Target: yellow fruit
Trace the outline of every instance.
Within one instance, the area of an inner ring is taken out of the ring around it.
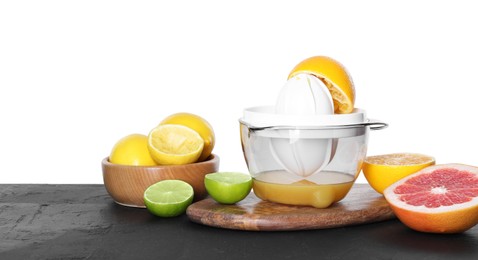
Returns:
[[[342,114],[352,112],[354,108],[355,96],[355,88],[351,77],[348,73],[343,65],[337,61],[327,56],[314,56],[302,61],[293,68],[288,77],[289,79],[294,76],[301,73],[307,73],[315,76],[322,80],[329,90],[333,99],[335,113]]]
[[[425,155],[412,153],[397,153],[393,154],[389,154],[366,157],[363,164],[362,170],[369,184],[378,192],[382,194],[387,187],[401,179],[426,167],[435,164],[435,160],[433,157]]]
[[[165,165],[179,165],[193,163],[197,161],[203,150],[204,142],[200,135],[195,131],[185,126],[172,124],[163,124],[165,125],[160,125],[149,132],[148,141],[148,147],[152,157],[158,164]]]
[[[116,164],[128,165],[143,166],[151,166],[156,165],[155,161],[152,158],[148,149],[148,137],[144,135],[140,134],[131,134],[119,140],[114,146],[110,154],[109,159],[110,162]]]
[[[204,141],[204,147],[202,152],[198,160],[199,161],[203,161],[207,159],[211,154],[215,144],[215,135],[212,126],[203,118],[197,115],[189,113],[178,113],[171,115],[164,119],[159,125],[170,124],[176,124],[185,126],[190,128],[196,131],[201,137]]]

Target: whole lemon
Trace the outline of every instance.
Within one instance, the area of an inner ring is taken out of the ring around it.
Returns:
[[[164,119],[159,125],[170,124],[176,124],[185,126],[190,128],[197,132],[201,137],[204,141],[204,145],[203,150],[198,160],[199,161],[203,161],[207,159],[211,154],[215,144],[215,135],[212,126],[203,118],[197,115],[189,113],[178,113],[171,115]]]
[[[128,165],[141,166],[150,166],[157,165],[151,156],[148,147],[148,138],[146,135],[138,134],[131,134],[120,139],[114,146],[110,154],[109,159],[110,162],[116,164]]]

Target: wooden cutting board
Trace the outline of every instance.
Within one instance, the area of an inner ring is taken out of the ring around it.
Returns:
[[[187,210],[187,215],[191,221],[210,226],[222,228],[244,230],[267,231],[318,229],[331,228],[375,222],[391,219],[395,217],[391,209],[382,195],[377,193],[367,184],[355,184],[344,199],[328,208],[324,209],[302,206],[292,206],[263,201],[257,197],[252,193],[242,201],[234,205],[223,205],[216,202],[210,197],[189,206]]]

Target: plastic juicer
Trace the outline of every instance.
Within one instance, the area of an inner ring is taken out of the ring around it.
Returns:
[[[362,162],[366,155],[368,136],[369,131],[381,129],[388,126],[384,123],[368,119],[364,110],[356,108],[351,114],[334,114],[334,106],[330,92],[321,80],[308,74],[300,74],[289,79],[280,92],[275,106],[265,106],[246,108],[240,121],[242,149],[249,171],[254,180],[253,191],[261,199],[285,204],[313,206],[319,208],[324,208],[344,198],[354,183],[361,169]]]

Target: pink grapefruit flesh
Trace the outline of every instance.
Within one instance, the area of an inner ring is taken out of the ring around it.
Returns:
[[[478,223],[478,168],[472,166],[457,164],[445,164],[426,167],[418,172],[402,179],[388,187],[384,192],[384,196],[399,219],[406,225],[413,229],[424,232],[443,233],[453,233],[462,232],[474,226]]]

